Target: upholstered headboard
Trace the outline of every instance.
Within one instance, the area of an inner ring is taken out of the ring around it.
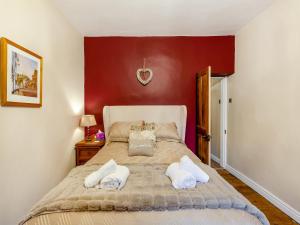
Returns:
[[[106,134],[108,134],[111,126],[114,122],[121,121],[128,121],[143,120],[147,122],[155,122],[160,123],[165,122],[175,122],[177,126],[179,135],[184,143],[185,137],[187,114],[186,106],[182,105],[148,105],[146,106],[142,105],[136,106],[106,106],[103,108],[103,112],[104,130]]]

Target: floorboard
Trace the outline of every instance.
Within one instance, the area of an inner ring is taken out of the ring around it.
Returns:
[[[272,204],[266,199],[252,189],[244,183],[224,169],[220,167],[220,165],[216,162],[212,160],[211,162],[211,166],[216,169],[217,172],[226,180],[237,190],[243,195],[266,215],[270,222],[270,225],[297,225],[298,223],[296,222]]]

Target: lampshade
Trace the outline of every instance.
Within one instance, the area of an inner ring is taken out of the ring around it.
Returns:
[[[82,115],[80,122],[80,126],[83,127],[88,127],[97,125],[95,118],[95,116],[93,115]]]

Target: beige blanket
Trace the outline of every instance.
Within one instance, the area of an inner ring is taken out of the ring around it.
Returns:
[[[38,215],[58,212],[89,211],[153,211],[174,210],[195,208],[193,209],[202,209],[206,208],[215,209],[221,208],[226,209],[232,208],[242,210],[255,216],[265,225],[269,224],[265,216],[227,183],[211,168],[203,164],[183,145],[178,143],[160,142],[153,157],[138,156],[132,157],[128,157],[127,144],[123,143],[113,143],[106,146],[91,160],[84,166],[78,167],[72,170],[66,178],[56,187],[52,190],[38,203],[33,208],[28,216],[23,222]],[[210,175],[210,181],[206,184],[198,184],[195,189],[185,190],[177,190],[172,187],[170,181],[164,174],[168,164],[179,160],[184,153],[188,155],[204,170]],[[120,191],[106,191],[93,188],[87,190],[83,185],[84,177],[112,158],[119,164],[127,165],[130,170],[131,174],[128,179],[126,186]]]

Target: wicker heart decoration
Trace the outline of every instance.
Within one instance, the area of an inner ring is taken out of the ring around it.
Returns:
[[[141,68],[143,69],[138,69],[136,75],[138,80],[141,84],[145,86],[146,85],[151,82],[151,81],[153,77],[153,73],[151,69],[147,68]]]

